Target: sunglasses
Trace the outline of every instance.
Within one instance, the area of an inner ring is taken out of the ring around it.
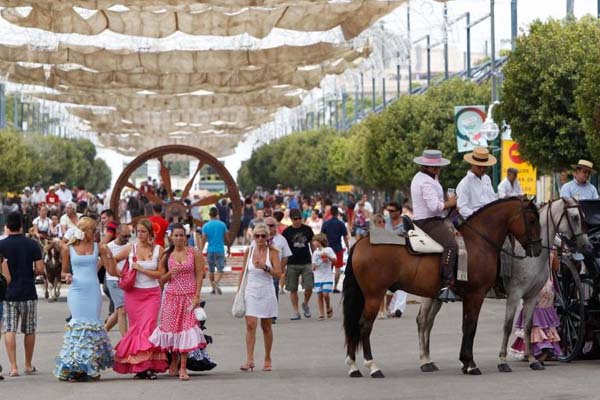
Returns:
[[[272,224],[267,224],[268,227],[273,228],[271,227],[275,227],[278,225]]]
[[[127,239],[131,238],[131,235],[121,235],[121,237],[125,239],[126,237]]]
[[[390,213],[399,211],[400,210],[391,209],[387,209],[388,213],[389,211]]]
[[[296,217],[292,218],[292,220],[300,220],[303,218],[299,217]]]
[[[267,238],[267,235],[263,234],[256,234],[255,233],[254,238]]]

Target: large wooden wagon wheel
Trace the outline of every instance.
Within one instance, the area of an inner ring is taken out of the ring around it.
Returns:
[[[555,276],[555,281],[558,287],[555,297],[555,303],[560,323],[558,331],[561,340],[560,345],[563,354],[557,358],[561,361],[569,362],[578,357],[585,343],[585,323],[586,319],[585,300],[585,295],[578,269],[573,264],[569,258],[563,258],[560,263],[560,267]]]
[[[153,204],[162,204],[167,215],[176,213],[182,216],[187,215],[193,207],[213,205],[222,198],[228,198],[232,206],[232,213],[229,231],[229,243],[233,243],[240,228],[242,209],[242,204],[238,188],[234,180],[222,163],[213,156],[198,148],[182,145],[166,145],[149,150],[134,159],[124,170],[119,177],[112,192],[110,204],[114,213],[119,214],[119,203],[123,190],[127,188],[138,192]],[[184,200],[188,198],[193,186],[193,182],[200,171],[206,165],[211,166],[218,176],[224,181],[226,189],[225,193],[210,195],[187,205]],[[136,170],[152,159],[157,159],[160,165],[159,173],[167,192],[166,201],[154,193],[142,192],[132,180],[132,176]],[[170,155],[186,155],[197,159],[199,163],[193,175],[183,188],[173,188],[170,170],[165,164],[164,158]],[[182,189],[181,196],[175,196],[176,189]],[[194,223],[198,226],[202,226],[202,222],[194,218]],[[133,223],[144,217],[143,215],[134,218]]]

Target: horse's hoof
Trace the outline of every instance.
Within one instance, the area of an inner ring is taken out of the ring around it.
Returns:
[[[56,300],[52,298],[48,298],[48,302],[51,303],[52,303]]]
[[[384,375],[381,370],[378,370],[374,372],[369,375],[373,378],[384,378]]]
[[[479,368],[475,367],[476,368],[470,368],[472,367],[467,368],[463,367],[462,370],[463,374],[472,375],[476,376],[482,374]]]
[[[428,363],[427,363],[420,366],[421,371],[424,372],[432,372],[437,371],[440,369],[432,362]]]
[[[499,372],[512,372],[512,370],[508,364],[506,363],[500,363],[502,364],[498,364],[498,368]]]
[[[349,373],[349,375],[352,379],[353,378],[363,377],[362,372],[361,374],[360,370],[354,370]]]
[[[46,292],[44,295],[45,299],[49,299],[49,293]]]
[[[533,370],[538,371],[543,370],[546,368],[538,361],[535,362],[530,364],[529,367]]]

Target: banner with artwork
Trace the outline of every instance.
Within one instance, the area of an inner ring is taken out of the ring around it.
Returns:
[[[481,133],[481,127],[486,117],[485,106],[481,105],[476,105],[474,106],[455,106],[454,110],[457,142],[457,148],[459,153],[472,151],[474,147],[479,146],[487,147],[488,145],[487,141]]]

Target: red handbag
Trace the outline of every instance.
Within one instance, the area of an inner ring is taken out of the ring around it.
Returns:
[[[121,289],[125,291],[129,291],[133,289],[135,284],[136,278],[136,270],[130,267],[129,262],[129,256],[125,262],[125,263],[121,272],[121,275],[118,281],[118,285]],[[135,249],[135,244],[132,248],[133,253],[132,260],[134,263],[137,262],[136,252]]]

